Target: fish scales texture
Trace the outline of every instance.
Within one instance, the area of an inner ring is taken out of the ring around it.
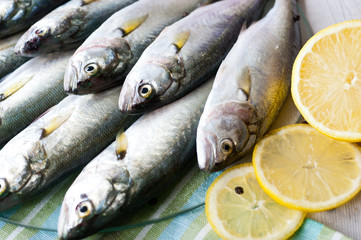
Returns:
[[[103,228],[114,219],[127,210],[142,203],[163,188],[166,183],[172,180],[183,167],[192,159],[195,152],[195,137],[199,118],[202,112],[205,101],[211,88],[212,79],[179,100],[156,110],[145,114],[123,133],[118,134],[117,140],[108,147],[87,165],[79,175],[65,195],[60,214],[58,228],[58,234],[61,239],[75,239],[87,236]],[[123,154],[119,154],[119,149],[123,150]],[[95,188],[92,186],[100,186]]]
[[[119,107],[122,112],[131,114],[142,112],[156,108],[175,100],[190,91],[216,71],[223,58],[236,40],[239,32],[242,26],[248,24],[260,16],[260,15],[267,0],[224,0],[197,9],[188,16],[165,28],[149,47],[145,50],[126,78],[119,99]]]
[[[123,82],[125,77],[136,62],[144,50],[159,34],[166,26],[180,19],[199,6],[216,0],[185,0],[181,1],[175,0],[141,0],[121,10],[114,14],[108,19],[96,30],[92,33],[78,49],[70,61],[64,81],[64,88],[66,92],[77,94],[86,94],[96,92],[119,85]]]
[[[61,179],[66,174],[88,162],[112,142],[118,130],[126,128],[138,117],[122,115],[117,109],[116,102],[120,87],[97,94],[91,94],[84,96],[69,96],[52,108],[45,114],[30,125],[8,142],[0,152],[0,182],[2,187],[0,191],[0,212],[29,199]]]
[[[2,0],[0,3],[0,38],[6,37],[25,29],[29,27],[33,23],[42,17],[53,9],[67,1],[68,0]]]
[[[16,43],[22,34],[23,33],[21,33],[2,39],[0,39],[0,78],[2,78],[17,68],[30,59],[30,58],[18,56],[15,53],[14,48]]]
[[[41,54],[76,48],[97,28],[110,16],[115,12],[135,2],[137,0],[93,0],[89,1],[79,0],[72,0],[67,3],[57,8],[45,16],[29,28],[19,40],[15,48],[16,54],[23,56],[36,56]]]
[[[265,17],[248,28],[242,30],[237,41],[221,65],[217,73],[216,78],[201,118],[197,133],[197,150],[199,167],[206,171],[218,171],[239,160],[241,156],[250,151],[259,138],[264,135],[278,115],[289,91],[291,77],[292,65],[300,46],[300,36],[297,18],[296,1],[282,0],[276,0],[275,5]]]
[[[0,144],[3,144],[27,126],[46,110],[59,102],[68,95],[62,89],[65,69],[72,52],[67,52],[54,55],[43,56],[32,59],[4,78],[0,84]]]

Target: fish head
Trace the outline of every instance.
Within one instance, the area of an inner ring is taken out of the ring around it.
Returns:
[[[48,164],[46,154],[44,149],[39,142],[30,142],[25,141],[20,144],[15,144],[15,142],[10,141],[0,152],[0,211],[8,209],[20,203],[28,196],[32,196],[36,194],[35,189],[41,182],[43,176],[41,172],[47,168]],[[21,146],[21,150],[19,152],[19,146]]]
[[[110,177],[114,171],[114,165],[109,165],[105,163],[92,168],[92,161],[83,171],[74,182],[68,190],[65,196],[61,207],[58,225],[58,234],[61,239],[79,239],[85,237],[94,233],[105,227],[113,218],[119,214],[119,209],[124,205],[126,193],[129,187],[129,175],[126,170],[114,178]]]
[[[44,43],[50,41],[51,41],[52,36],[51,29],[51,25],[49,24],[38,24],[34,25],[23,34],[15,46],[15,52],[17,55],[31,57],[36,56],[42,53]]]
[[[256,117],[251,107],[248,103],[242,104],[238,104],[228,103],[221,106],[218,105],[203,115],[202,116],[197,131],[197,140],[196,138],[197,153],[199,168],[205,171],[210,172],[221,170],[237,161],[243,155],[255,144],[255,133],[258,129],[257,124]]]
[[[116,50],[113,46],[101,45],[91,47],[78,50],[70,59],[67,67],[64,79],[64,88],[66,92],[77,94],[87,94],[101,91],[121,84],[128,68],[128,58],[121,55],[117,49]]]
[[[153,109],[165,103],[170,102],[170,99],[173,98],[179,86],[179,82],[175,81],[172,73],[166,65],[150,63],[152,64],[138,65],[137,68],[134,67],[127,76],[122,88],[119,99],[119,108],[121,112],[129,114],[138,113],[142,113],[147,110]]]

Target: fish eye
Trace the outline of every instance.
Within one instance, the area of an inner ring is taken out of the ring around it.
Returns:
[[[7,181],[3,178],[0,178],[0,197],[1,197],[5,196],[8,192],[8,185]]]
[[[80,218],[85,218],[89,216],[93,213],[93,204],[88,200],[80,202],[77,206],[76,209],[76,211],[77,213]]]
[[[98,64],[94,63],[89,63],[91,64],[87,64],[84,68],[84,70],[87,74],[91,75],[95,75],[98,72],[99,68]]]
[[[231,154],[233,151],[234,145],[232,140],[228,139],[222,139],[220,143],[221,152],[227,156]]]
[[[49,29],[50,28],[44,27],[38,29],[34,32],[39,36],[44,36],[48,33]]]
[[[154,91],[152,85],[150,84],[145,84],[140,86],[138,91],[139,91],[140,96],[144,98],[151,98],[149,97],[153,96]]]

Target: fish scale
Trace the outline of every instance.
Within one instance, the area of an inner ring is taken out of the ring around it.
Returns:
[[[119,132],[116,140],[86,166],[66,193],[62,206],[58,226],[58,234],[61,239],[76,239],[85,237],[103,228],[123,212],[148,200],[173,180],[182,169],[192,160],[195,153],[195,136],[199,118],[213,81],[212,79],[177,101],[164,107],[145,114],[124,132]],[[117,152],[123,152],[119,160]]]

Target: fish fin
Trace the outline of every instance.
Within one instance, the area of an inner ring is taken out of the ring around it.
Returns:
[[[123,37],[127,35],[133,31],[137,28],[148,18],[149,14],[147,14],[140,17],[137,17],[133,19],[131,19],[125,22],[121,28],[120,28],[123,33]]]
[[[33,79],[34,75],[33,73],[32,75],[25,78],[21,79],[14,84],[13,84],[9,87],[0,93],[0,101],[1,101],[7,98],[23,87],[24,85],[32,79]]]
[[[61,114],[53,118],[49,121],[48,122],[44,128],[42,128],[42,133],[40,139],[42,139],[48,136],[57,129],[65,122],[68,120],[71,114],[71,113],[69,114]]]
[[[120,160],[124,158],[126,154],[128,144],[127,137],[124,131],[125,130],[120,130],[122,131],[119,131],[116,137],[116,141],[115,148],[117,158]]]
[[[239,90],[242,91],[248,101],[250,93],[251,89],[251,75],[249,67],[245,67],[247,68],[242,69],[241,76],[241,81],[239,81]]]
[[[94,2],[99,1],[97,0],[82,0],[81,2],[81,6],[87,5]]]
[[[189,37],[190,33],[188,32],[181,32],[176,35],[172,44],[176,47],[177,51],[176,49],[177,54],[185,44],[187,41]]]

